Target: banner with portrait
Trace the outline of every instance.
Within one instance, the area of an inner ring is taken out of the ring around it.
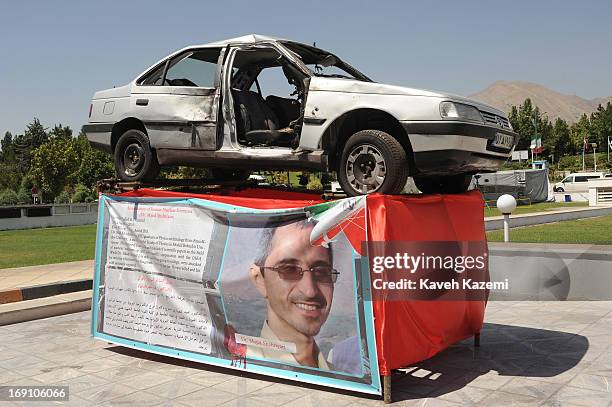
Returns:
[[[362,242],[366,240],[365,197],[350,198],[300,207],[259,209],[206,199],[183,197],[160,197],[152,198],[100,195],[92,317],[92,335],[102,340],[154,353],[303,382],[380,395],[380,384],[371,301],[363,301],[370,298],[370,279],[367,260],[362,259]]]

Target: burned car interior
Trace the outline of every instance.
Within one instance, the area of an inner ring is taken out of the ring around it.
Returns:
[[[264,146],[297,147],[303,114],[307,76],[303,74],[275,50],[271,48],[252,48],[238,51],[234,60],[232,82],[232,95],[236,120],[237,136],[239,143],[248,146]],[[271,94],[264,98],[258,79],[261,72],[272,68],[281,68],[284,78],[295,89],[289,98],[283,97]]]

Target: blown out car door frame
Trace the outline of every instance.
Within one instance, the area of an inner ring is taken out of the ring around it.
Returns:
[[[214,87],[164,86],[167,71],[171,66],[188,57],[198,51],[214,51],[214,48],[194,48],[167,59],[158,66],[165,65],[162,80],[162,85],[143,85],[135,84],[132,89],[130,103],[136,115],[144,124],[148,134],[152,148],[159,149],[171,149],[216,150],[221,147],[217,136],[218,109],[220,96],[219,69],[215,70]],[[221,51],[217,63],[217,68],[223,56]]]

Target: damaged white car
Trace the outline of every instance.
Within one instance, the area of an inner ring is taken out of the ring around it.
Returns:
[[[350,196],[375,192],[400,193],[410,175],[422,192],[463,192],[468,188],[472,173],[497,170],[510,155],[518,140],[503,112],[475,101],[447,94],[377,83],[330,52],[306,44],[257,35],[248,36],[185,48],[162,59],[126,86],[95,92],[89,111],[89,122],[84,128],[91,145],[113,153],[118,178],[125,181],[154,179],[163,165],[206,167],[219,179],[246,179],[251,170],[297,170],[336,171],[343,190]],[[273,88],[263,85],[270,75],[280,75],[293,89],[292,94],[282,96]]]

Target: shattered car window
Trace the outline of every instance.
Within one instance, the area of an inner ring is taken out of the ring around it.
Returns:
[[[304,44],[289,42],[284,42],[283,45],[299,58],[300,58],[314,76],[351,79],[363,81],[372,82],[372,80],[356,69],[336,56],[328,52],[315,47],[308,46]]]

